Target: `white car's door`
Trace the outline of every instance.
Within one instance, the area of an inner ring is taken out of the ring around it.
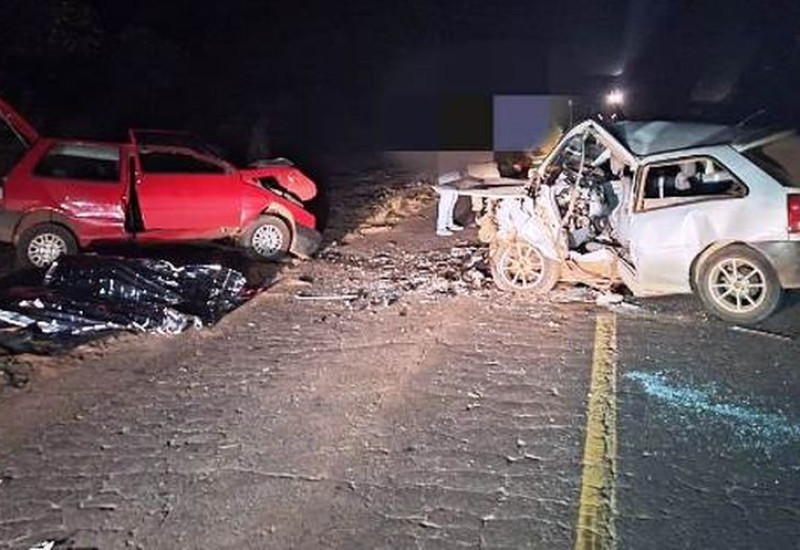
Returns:
[[[635,270],[635,291],[639,294],[659,294],[691,292],[690,271],[693,260],[706,248],[716,241],[752,238],[758,230],[754,225],[754,208],[758,206],[756,197],[748,197],[749,188],[717,159],[706,155],[696,155],[643,165],[637,176],[629,229],[630,258]]]

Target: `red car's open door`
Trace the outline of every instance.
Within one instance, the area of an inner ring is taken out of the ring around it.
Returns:
[[[145,231],[162,230],[189,230],[204,234],[239,227],[241,208],[235,186],[239,183],[238,174],[232,166],[198,147],[193,147],[181,139],[189,135],[172,132],[130,130],[129,134],[133,145],[136,186],[139,207]]]

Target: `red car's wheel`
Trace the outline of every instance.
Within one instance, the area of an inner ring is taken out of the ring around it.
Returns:
[[[63,226],[47,223],[43,223],[27,229],[21,236],[17,245],[17,256],[20,263],[25,267],[46,268],[61,256],[78,253],[78,246],[75,238],[71,232]]]
[[[288,224],[280,218],[273,216],[262,216],[248,230],[243,236],[242,241],[243,246],[256,258],[270,260],[279,258],[285,255],[290,249],[292,235]]]

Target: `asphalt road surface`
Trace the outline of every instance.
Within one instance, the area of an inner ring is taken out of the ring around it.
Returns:
[[[756,330],[746,330],[711,319],[689,297],[638,301],[609,310],[587,302],[567,288],[547,300],[505,294],[489,289],[441,294],[410,291],[384,303],[297,299],[300,292],[330,297],[336,284],[358,285],[361,279],[337,263],[321,260],[283,269],[282,282],[210,329],[174,337],[126,336],[58,358],[34,360],[34,378],[25,388],[0,390],[0,548],[27,548],[46,540],[66,539],[60,548],[342,548],[476,549],[565,548],[681,549],[800,548],[800,326],[796,296],[780,314]],[[474,235],[434,239],[430,209],[390,230],[352,239],[344,248],[355,256],[398,255],[450,247]]]

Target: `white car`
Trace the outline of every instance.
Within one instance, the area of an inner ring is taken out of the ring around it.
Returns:
[[[800,139],[792,133],[746,132],[739,128],[705,124],[661,122],[621,122],[606,126],[589,119],[570,130],[534,173],[528,190],[530,197],[500,200],[492,217],[497,231],[492,248],[492,268],[497,286],[510,290],[548,291],[560,280],[574,280],[600,284],[621,281],[637,296],[646,296],[695,292],[709,310],[724,320],[737,323],[756,323],[766,318],[779,307],[784,289],[800,288]]]

